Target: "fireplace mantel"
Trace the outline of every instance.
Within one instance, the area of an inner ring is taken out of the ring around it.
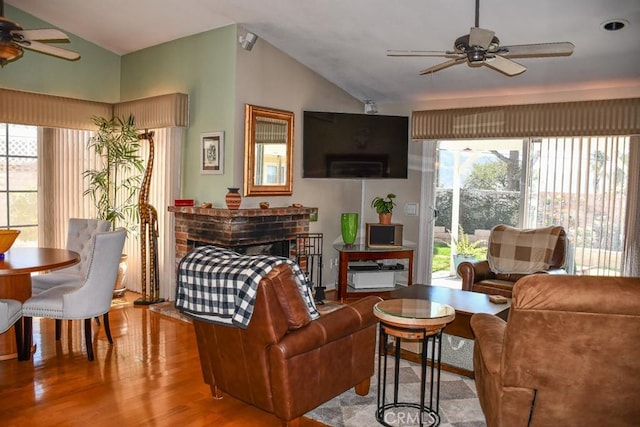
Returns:
[[[276,207],[264,209],[243,209],[233,210],[217,208],[187,207],[169,206],[167,211],[175,213],[175,236],[176,262],[180,261],[197,243],[206,243],[218,245],[225,247],[233,247],[275,242],[285,240],[294,240],[296,234],[309,232],[309,225],[310,215],[318,212],[318,208],[306,207]]]

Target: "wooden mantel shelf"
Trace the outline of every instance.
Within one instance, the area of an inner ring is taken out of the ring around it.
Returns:
[[[308,215],[315,212],[318,212],[318,208],[312,207],[271,207],[264,209],[260,208],[242,209],[232,210],[224,208],[204,208],[197,206],[191,206],[187,207],[179,206],[169,206],[167,211],[177,213],[184,214],[201,215],[217,217],[262,217],[271,216],[294,215]]]

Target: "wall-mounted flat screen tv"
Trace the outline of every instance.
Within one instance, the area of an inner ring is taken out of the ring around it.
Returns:
[[[344,113],[305,111],[303,119],[303,178],[353,178],[368,179],[391,178],[407,178],[409,133],[407,116],[396,116]]]

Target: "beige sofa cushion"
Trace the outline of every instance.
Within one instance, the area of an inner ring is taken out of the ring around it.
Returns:
[[[534,229],[519,229],[505,225],[498,225],[491,230],[489,241],[487,259],[491,270],[497,274],[532,274],[537,272],[546,271],[551,267],[553,254],[563,228],[556,226]]]

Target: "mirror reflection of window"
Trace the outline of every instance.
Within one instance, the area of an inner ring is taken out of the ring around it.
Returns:
[[[286,181],[285,167],[287,158],[287,122],[283,120],[264,117],[257,117],[255,137],[256,149],[255,174],[254,184],[259,185],[284,185]]]
[[[244,196],[276,196],[292,194],[292,159],[294,116],[292,112],[246,104],[245,125],[245,141]]]

